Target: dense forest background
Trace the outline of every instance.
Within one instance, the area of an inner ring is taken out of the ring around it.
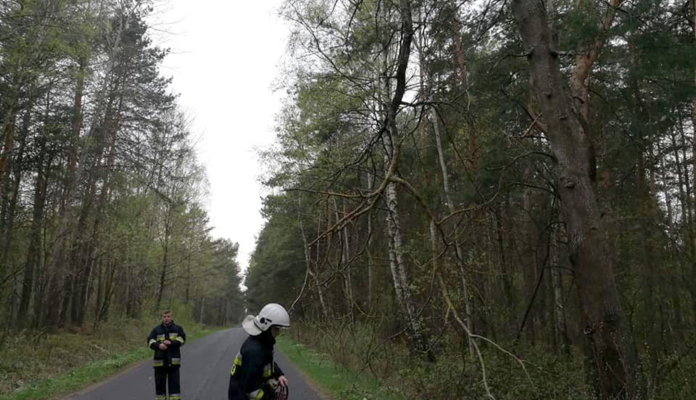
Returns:
[[[0,320],[6,332],[28,328],[56,331],[87,326],[97,327],[112,316],[135,319],[157,315],[162,308],[181,307],[202,323],[223,325],[238,320],[244,312],[237,260],[238,245],[227,240],[214,240],[209,233],[211,226],[203,206],[207,192],[205,172],[196,157],[188,116],[181,111],[170,88],[170,80],[161,73],[161,64],[168,51],[153,44],[147,17],[154,11],[149,1],[105,0],[23,0],[0,2],[0,120],[2,144],[0,164]]]
[[[263,212],[268,222],[260,235],[246,281],[251,309],[276,300],[292,308],[293,318],[303,321],[292,330],[295,336],[344,363],[381,377],[410,398],[431,399],[477,398],[680,399],[694,396],[696,292],[695,100],[694,79],[696,71],[694,2],[641,0],[582,1],[496,0],[475,2],[456,0],[288,0],[281,12],[294,29],[290,44],[292,60],[284,65],[285,106],[277,121],[277,143],[263,155],[267,166],[265,183],[274,193],[266,198]]]
[[[280,302],[292,312],[291,335],[346,366],[375,377],[408,399],[463,399],[685,399],[696,393],[693,376],[696,314],[696,51],[696,3],[653,0],[568,1],[506,0],[288,0],[280,12],[294,30],[278,86],[287,97],[277,120],[277,142],[261,154],[268,193],[262,211],[267,223],[259,235],[242,291],[236,243],[210,237],[211,224],[204,209],[207,191],[204,167],[197,161],[188,117],[181,110],[160,65],[169,50],[156,46],[148,33],[152,2],[142,0],[15,0],[0,2],[0,314],[2,341],[18,332],[97,329],[107,321],[151,317],[163,308],[180,307],[205,324],[229,325],[268,302]]]

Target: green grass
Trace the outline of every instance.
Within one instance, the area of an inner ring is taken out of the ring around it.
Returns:
[[[27,363],[23,364],[21,359],[12,365],[15,379],[20,378],[14,384],[20,387],[8,394],[0,395],[0,400],[40,400],[73,392],[106,378],[120,371],[129,366],[152,357],[152,351],[143,345],[144,339],[141,331],[137,341],[138,347],[132,346],[126,350],[117,348],[109,350],[99,347],[105,352],[113,354],[70,368],[52,375],[46,372],[38,374],[39,378],[25,370],[33,368],[31,364]],[[91,348],[90,341],[94,340],[93,336],[62,334],[45,339],[47,346],[37,346],[43,349],[33,351],[45,356],[44,361],[53,357],[61,359],[64,354],[69,353],[77,348]],[[188,343],[216,331],[208,329],[204,330],[194,328],[187,338]],[[78,363],[85,358],[73,359],[71,363]],[[22,375],[28,377],[26,384],[21,379]],[[5,365],[0,365],[0,369],[10,369]],[[31,354],[26,354],[25,358],[32,358]],[[1,374],[6,371],[0,371],[0,376],[11,374]],[[47,355],[44,347],[49,347]]]
[[[333,400],[403,400],[407,399],[392,388],[384,387],[380,381],[371,377],[366,373],[350,370],[334,363],[327,357],[301,344],[293,342],[290,338],[281,335],[277,341],[277,346],[287,358],[307,376],[328,393]]]

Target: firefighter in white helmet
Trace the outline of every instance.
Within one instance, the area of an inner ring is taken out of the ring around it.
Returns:
[[[245,340],[235,358],[230,373],[230,380],[228,390],[228,400],[256,400],[277,398],[274,392],[273,386],[278,386],[279,390],[287,393],[288,382],[281,369],[275,362],[273,356],[275,339],[279,334],[281,328],[290,328],[290,319],[286,310],[279,304],[271,303],[264,306],[257,316],[249,315],[245,318],[242,324],[244,329],[250,336]]]

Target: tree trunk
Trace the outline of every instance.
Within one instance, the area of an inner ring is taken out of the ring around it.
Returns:
[[[420,315],[416,313],[405,263],[401,224],[398,211],[398,196],[395,182],[388,182],[384,190],[384,195],[387,211],[386,216],[390,266],[399,310],[406,320],[411,343],[414,349],[427,354],[429,359],[433,359]],[[396,62],[397,67],[394,75],[389,73],[387,68],[388,60],[384,58],[384,80],[385,94],[390,101],[384,106],[385,116],[384,120],[385,130],[382,139],[385,151],[384,158],[386,179],[390,179],[398,168],[401,139],[396,118],[399,109],[406,89],[406,77],[414,34],[410,4],[408,0],[399,0],[399,6],[401,21],[401,40]],[[392,94],[391,81],[393,75],[396,81],[396,86]],[[385,47],[385,54],[389,53],[388,43]]]
[[[35,272],[40,268],[42,241],[41,231],[43,226],[47,187],[47,180],[45,175],[44,166],[45,145],[43,140],[39,138],[40,142],[37,164],[37,176],[34,189],[34,204],[31,224],[29,232],[29,246],[27,252],[27,258],[24,265],[23,282],[18,315],[18,327],[23,327],[28,316],[30,301],[34,287],[34,280]]]
[[[677,341],[671,340],[672,343],[684,341],[683,332],[684,320],[681,302],[681,297],[682,293],[681,289],[682,285],[678,273],[670,273],[667,284],[673,289],[666,288],[665,293],[670,293],[674,307],[674,322],[669,324],[669,331],[677,337]],[[672,202],[672,197],[668,186],[664,184],[663,191],[667,212],[668,237],[673,238],[677,237],[677,233],[674,225],[674,214]],[[682,271],[685,269],[684,262],[684,257],[681,256],[680,251],[673,240],[669,240],[668,250],[672,259],[676,258],[679,267]],[[667,170],[665,164],[665,158],[663,155],[660,159],[660,168],[661,174],[660,179],[663,183],[667,181]],[[657,151],[659,155],[663,154],[660,140],[656,140]],[[677,331],[673,330],[675,326],[678,327]]]
[[[13,177],[8,183],[9,190],[2,192],[3,199],[9,195],[9,203],[2,222],[3,222],[3,240],[0,253],[0,263],[4,266],[10,266],[10,258],[12,242],[14,234],[14,223],[15,219],[20,187],[22,179],[24,156],[26,148],[25,144],[29,131],[29,125],[31,120],[32,104],[26,110],[23,118],[20,137],[19,135],[18,153],[14,159],[10,158],[8,174]]]
[[[525,325],[530,345],[534,346],[536,342],[536,332],[538,323],[537,316],[533,303],[537,293],[537,259],[536,252],[538,241],[538,233],[532,216],[536,214],[533,209],[532,193],[530,188],[523,189],[523,203],[521,213],[521,222],[522,228],[519,230],[520,234],[517,241],[518,247],[520,264],[522,271],[524,286],[523,290],[526,309],[520,329],[520,334],[525,331]]]
[[[568,227],[570,257],[575,273],[578,295],[587,337],[591,343],[596,384],[603,400],[616,399],[638,399],[643,395],[642,380],[632,338],[622,311],[614,276],[612,250],[604,237],[604,230],[592,178],[594,171],[591,135],[582,117],[583,109],[576,109],[568,86],[563,82],[558,57],[548,24],[543,3],[532,0],[513,0],[513,11],[524,43],[529,52],[531,83],[548,127],[547,135],[556,159],[555,169],[558,179],[558,188],[561,199],[561,210]]]
[[[408,277],[404,257],[404,247],[402,241],[402,232],[398,209],[398,196],[395,182],[389,182],[385,189],[385,198],[387,209],[387,234],[389,245],[389,253],[390,267],[398,304],[401,312],[406,320],[410,336],[415,349],[421,352],[427,353],[429,358],[432,358],[423,325],[421,316],[417,314],[411,291],[410,281]],[[384,145],[387,150],[385,157],[385,164],[389,165],[393,147],[391,142],[390,135],[384,135]]]
[[[68,220],[70,205],[76,189],[79,176],[77,168],[78,142],[83,120],[82,111],[83,96],[87,61],[87,57],[80,57],[78,65],[77,81],[73,103],[73,113],[71,130],[69,138],[69,152],[66,170],[67,176],[59,219],[61,221],[60,228],[64,230],[65,240],[69,240],[70,223]],[[70,313],[72,325],[81,325],[83,318],[83,300],[80,293],[86,292],[86,282],[89,277],[84,277],[80,271],[85,260],[84,254],[79,260],[73,252],[73,278],[70,282],[75,282],[78,286],[77,290],[70,290],[71,302],[65,301],[64,308],[71,306]],[[83,215],[81,219],[82,225],[78,230],[78,237],[81,238],[85,228],[87,213],[88,209],[83,204]],[[59,256],[64,257],[61,252],[66,251],[66,242],[60,241]],[[82,247],[82,240],[78,240],[75,252]],[[88,195],[88,204],[92,205]],[[93,165],[92,174],[95,167]]]
[[[693,217],[695,218],[691,220],[690,228],[692,239],[691,279],[690,280],[691,284],[692,304],[694,318],[696,321],[696,282],[694,282],[696,279],[696,216]],[[692,177],[693,184],[696,188],[696,96],[692,102],[692,148],[692,166],[693,168]],[[695,41],[696,39],[696,0],[691,0],[692,25]],[[693,205],[694,212],[696,213],[696,194],[694,194],[688,202]],[[685,173],[685,179],[688,186],[689,177]],[[694,81],[696,84],[696,68],[694,71]]]
[[[119,94],[117,110],[114,115],[107,115],[102,128],[107,155],[105,165],[101,166],[100,176],[102,181],[101,190],[97,202],[91,235],[86,241],[79,255],[78,268],[75,272],[75,286],[72,292],[71,311],[71,323],[75,326],[81,326],[84,320],[88,304],[89,284],[92,274],[94,264],[98,262],[97,257],[101,235],[101,226],[105,217],[107,200],[109,196],[111,184],[111,176],[114,165],[117,135],[120,123],[121,114],[123,110],[123,94]],[[95,175],[94,181],[98,180]]]
[[[454,224],[454,241],[456,260],[457,265],[461,279],[462,295],[465,308],[467,329],[472,333],[474,332],[473,325],[473,316],[470,297],[468,291],[468,285],[464,263],[464,253],[459,240],[459,234],[457,224]],[[433,111],[432,113],[434,133],[442,177],[443,188],[448,209],[450,213],[455,213],[455,208],[454,203],[452,199],[449,181],[449,173],[445,159],[443,150],[437,114]],[[471,338],[467,335],[467,343],[470,355],[472,359],[475,357],[474,348],[471,342]]]
[[[354,307],[354,300],[352,290],[352,285],[350,272],[351,270],[350,265],[351,261],[350,254],[350,246],[347,223],[343,227],[339,233],[339,239],[341,244],[341,248],[340,252],[341,256],[340,261],[340,265],[341,275],[343,276],[344,284],[344,292],[347,304],[347,312],[352,324],[354,321],[353,309]],[[341,218],[338,212],[338,205],[336,200],[334,197],[334,208],[336,220],[338,222]],[[345,204],[343,204],[343,214],[345,215],[346,211],[345,208]]]
[[[691,268],[690,274],[691,278],[687,281],[690,283],[689,289],[692,297],[692,309],[694,318],[696,321],[696,280],[693,278],[696,277],[696,208],[692,207],[692,199],[696,197],[694,194],[690,179],[687,150],[688,146],[683,125],[680,131],[680,136],[682,156],[683,181],[685,188],[685,202],[689,211],[688,223],[686,224],[690,237],[690,245],[692,249],[690,264]]]
[[[165,219],[165,228],[163,247],[162,263],[158,285],[157,298],[155,305],[155,310],[159,313],[162,300],[169,264],[169,245],[171,236],[173,213],[173,205],[168,205],[166,218]]]
[[[374,264],[372,252],[371,248],[373,239],[373,212],[371,208],[367,216],[367,240],[366,244],[368,279],[367,297],[368,311],[372,315],[373,305],[373,292],[374,278],[373,274]],[[368,192],[372,192],[374,184],[374,177],[372,173],[368,171],[367,176],[367,180]]]
[[[554,303],[555,339],[557,348],[560,354],[569,354],[570,349],[569,345],[563,296],[563,282],[562,278],[558,245],[558,224],[555,220],[551,230],[549,250],[550,254],[549,256],[552,278],[552,283]]]
[[[3,145],[0,151],[0,186],[1,188],[4,179],[8,160],[12,153],[14,140],[16,119],[17,109],[13,106],[11,106],[5,116],[3,130]]]
[[[458,68],[455,72],[455,79],[460,87],[464,94],[463,98],[466,103],[467,111],[469,108],[470,99],[468,94],[467,81],[467,70],[464,56],[463,45],[461,34],[461,24],[458,15],[458,9],[454,0],[450,0],[450,4],[453,14],[453,32],[455,52]],[[477,167],[477,145],[475,129],[469,125],[468,144],[468,167],[470,170],[472,180],[475,175]]]
[[[692,102],[692,114],[691,118],[693,135],[692,140],[692,166],[693,170],[692,181],[696,187],[696,96]],[[694,39],[696,40],[696,0],[691,0],[692,12],[691,18],[692,20],[692,27],[694,35]],[[696,210],[696,194],[689,203],[693,205],[693,209]],[[694,266],[693,273],[696,273],[696,256],[693,262]],[[696,221],[692,221],[692,228],[691,229],[696,231],[696,227],[693,226]],[[696,84],[696,68],[694,71],[694,81]],[[686,177],[688,183],[688,174]],[[696,234],[694,240],[696,243]],[[696,275],[692,275],[692,277],[696,277]],[[696,305],[694,307],[696,311]]]
[[[636,177],[638,194],[638,208],[643,227],[640,231],[640,246],[644,253],[641,278],[643,282],[643,295],[644,309],[642,325],[645,336],[645,344],[648,355],[649,375],[647,387],[650,398],[659,383],[657,379],[659,358],[658,354],[659,338],[659,328],[656,312],[656,283],[657,275],[655,271],[659,262],[661,249],[655,237],[650,233],[660,229],[654,195],[654,185],[649,187],[647,182],[648,170],[645,160],[645,152],[649,153],[649,161],[652,161],[652,139],[643,129],[649,122],[646,117],[648,112],[643,105],[638,81],[634,78],[631,82],[634,95],[634,118],[637,122],[634,130],[642,140],[645,148],[641,147],[637,159]],[[635,45],[632,41],[629,45],[633,62],[635,63]],[[653,178],[655,174],[649,173]]]
[[[326,321],[330,320],[329,319],[328,311],[325,302],[322,288],[317,276],[317,273],[313,272],[312,263],[311,250],[309,246],[303,223],[300,215],[298,215],[298,220],[304,246],[305,262],[307,270],[315,283],[316,281],[317,292],[320,302],[322,313]],[[298,209],[302,206],[300,202],[300,206]]]
[[[687,262],[690,266],[696,259],[696,250],[693,239],[693,231],[691,230],[690,203],[689,195],[685,190],[685,180],[689,178],[682,168],[682,163],[676,136],[673,131],[671,137],[672,146],[674,150],[674,158],[677,169],[677,173],[679,196],[679,201],[681,205],[682,227],[682,232],[683,238],[687,252]],[[692,299],[692,304],[696,304],[696,293],[690,279],[687,278],[687,265],[683,265],[682,274],[683,281],[686,288]]]
[[[387,216],[387,235],[389,239],[389,257],[392,276],[398,304],[407,322],[409,329],[411,338],[416,349],[423,352],[428,352],[429,346],[425,337],[424,329],[421,317],[416,312],[416,308],[413,301],[411,292],[410,283],[406,269],[404,257],[404,248],[402,242],[402,238],[401,225],[398,213],[398,199],[396,185],[394,182],[388,184],[385,190],[385,197],[388,209]]]
[[[10,196],[8,209],[6,215],[4,230],[4,241],[1,254],[0,263],[6,266],[12,266],[14,271],[15,267],[9,258],[12,253],[12,247],[14,235],[14,225],[22,176],[23,161],[25,150],[25,143],[28,130],[30,109],[26,111],[20,139],[18,154],[15,159],[11,160],[10,167],[12,174],[11,188],[8,193],[2,193]],[[19,298],[21,290],[16,282],[13,286],[14,293],[11,298],[11,311],[8,315],[8,320],[6,321],[9,327],[13,325],[15,312],[18,307],[16,300]]]

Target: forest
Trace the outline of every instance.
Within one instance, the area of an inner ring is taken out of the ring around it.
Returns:
[[[260,151],[262,181],[269,193],[263,200],[264,224],[246,272],[239,267],[237,242],[211,236],[205,166],[196,158],[196,135],[161,65],[170,50],[152,42],[152,2],[145,0],[2,0],[0,8],[0,347],[31,332],[96,331],[106,324],[141,320],[167,308],[187,311],[198,323],[230,327],[271,301],[285,305],[294,321],[287,335],[353,371],[372,376],[397,395],[411,399],[686,399],[696,394],[696,174],[696,1],[650,0],[286,0],[278,12],[291,29],[287,58],[279,70],[283,106],[275,120],[275,144]]]
[[[274,193],[265,199],[263,212],[267,222],[258,239],[246,280],[247,300],[253,309],[280,296],[302,323],[291,334],[345,364],[379,377],[409,398],[430,399],[685,399],[696,393],[693,379],[696,305],[695,93],[695,18],[693,2],[655,1],[453,0],[287,0],[281,12],[293,31],[289,46],[294,62],[284,65],[286,100],[277,120],[277,141],[263,155],[266,168],[264,182]]]
[[[194,134],[190,131],[190,117],[177,106],[177,97],[170,89],[171,78],[163,76],[160,65],[169,51],[152,43],[147,16],[154,10],[149,2],[112,0],[25,0],[0,2],[0,120],[2,144],[0,170],[0,317],[5,337],[24,328],[56,331],[85,326],[97,327],[114,315],[135,320],[177,303],[189,305],[200,321],[223,325],[239,319],[244,313],[237,260],[238,245],[226,239],[213,239],[209,233],[211,224],[204,207],[207,190],[205,170],[196,158]]]

